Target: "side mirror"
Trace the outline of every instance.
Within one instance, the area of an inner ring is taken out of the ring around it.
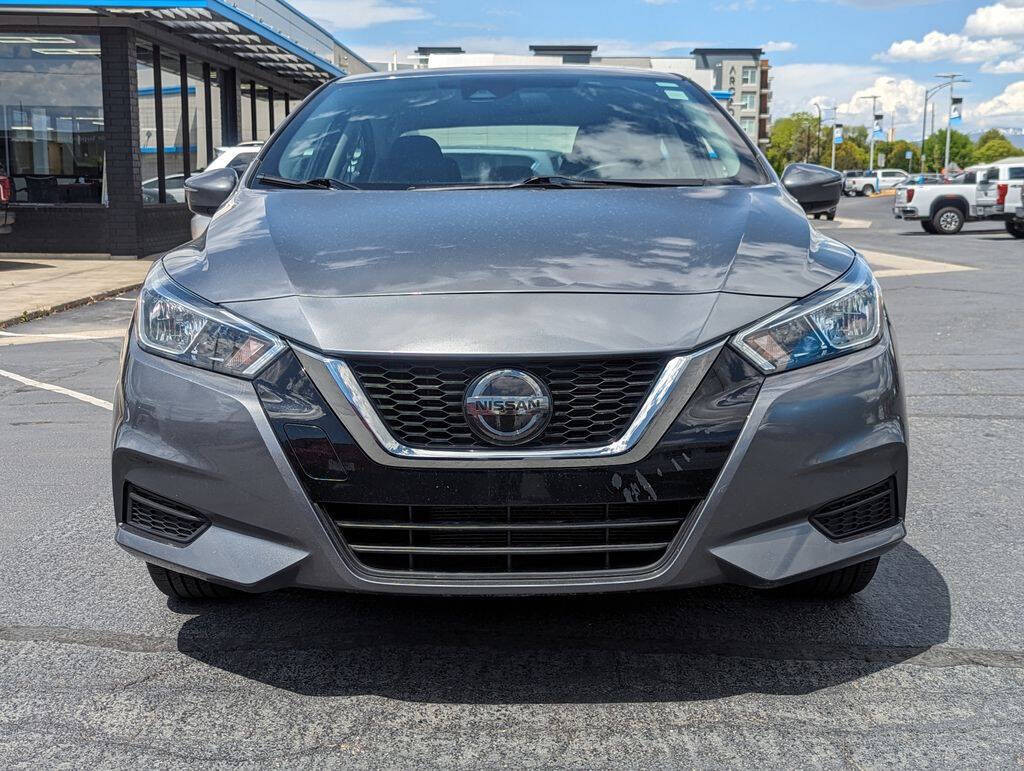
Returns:
[[[185,196],[188,207],[195,214],[207,216],[212,216],[234,190],[238,182],[238,175],[232,168],[220,168],[201,173],[188,178],[184,184]]]
[[[800,163],[793,163],[786,167],[781,178],[782,184],[808,214],[827,212],[837,206],[842,194],[842,173],[819,165]]]

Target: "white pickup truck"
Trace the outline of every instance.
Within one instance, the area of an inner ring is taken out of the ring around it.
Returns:
[[[958,233],[966,222],[978,219],[977,204],[977,175],[980,167],[972,167],[948,182],[938,181],[910,184],[898,187],[893,209],[895,219],[920,221],[922,227],[927,233],[949,235]]]
[[[868,195],[894,187],[907,178],[909,173],[900,169],[883,168],[868,171],[847,173],[844,178],[844,194],[849,195]]]
[[[1024,238],[1024,203],[1021,198],[1024,187],[1024,158],[1011,158],[1003,161],[979,172],[977,178],[976,206],[979,218],[1004,220],[1006,231],[1017,238]]]

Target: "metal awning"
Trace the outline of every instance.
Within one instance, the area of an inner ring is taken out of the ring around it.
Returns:
[[[9,12],[14,11],[59,13],[63,11],[76,14],[89,13],[129,17],[159,26],[174,34],[190,38],[196,42],[229,53],[283,77],[315,85],[346,74],[344,70],[302,46],[282,33],[238,8],[217,0],[0,0],[0,11]]]

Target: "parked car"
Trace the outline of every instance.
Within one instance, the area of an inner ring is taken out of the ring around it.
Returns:
[[[117,543],[147,563],[155,586],[172,597],[199,599],[292,586],[409,595],[515,595],[627,591],[731,582],[834,598],[864,589],[883,554],[903,540],[907,468],[905,393],[881,292],[865,259],[849,246],[816,234],[806,215],[834,208],[842,191],[839,173],[819,166],[791,164],[780,178],[718,102],[690,80],[662,72],[552,68],[385,72],[332,81],[310,95],[241,178],[229,167],[205,172],[185,182],[191,210],[212,218],[207,234],[156,260],[140,294],[113,401],[112,470]],[[482,175],[512,149],[551,153],[556,173],[542,174],[518,152],[514,172]],[[456,159],[472,140],[475,160],[463,168]]]
[[[1016,217],[1022,206],[1022,185],[1024,185],[1024,158],[1007,158],[985,169],[977,175],[977,188],[976,195],[977,213],[979,218],[1004,220],[1007,231],[1016,238],[1024,238],[1024,229],[1021,220]]]
[[[256,157],[264,143],[260,141],[252,141],[233,146],[217,148],[217,154],[205,170],[210,170],[222,168],[231,168],[240,177]],[[193,215],[190,223],[191,235],[193,239],[200,237],[205,231],[209,223],[209,217],[201,215]]]
[[[933,234],[951,235],[959,232],[965,223],[977,219],[977,172],[981,167],[972,167],[950,180],[945,182],[919,181],[922,177],[912,178],[912,184],[898,188],[893,207],[894,218],[910,221],[919,221],[926,232]]]
[[[4,167],[0,164],[0,235],[10,234],[16,216],[9,206],[12,196],[13,184]]]
[[[165,176],[165,203],[185,203],[184,188],[184,174],[178,173]],[[144,181],[142,185],[143,203],[159,203],[159,177],[154,177]]]
[[[847,175],[844,179],[844,192],[848,195],[870,195],[874,193],[892,188],[908,178],[908,172],[898,169],[878,169],[863,172],[858,176]]]

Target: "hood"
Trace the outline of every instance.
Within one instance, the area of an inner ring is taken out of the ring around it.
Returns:
[[[494,355],[603,354],[692,350],[766,315],[834,280],[852,264],[852,250],[813,231],[800,208],[775,185],[755,188],[623,188],[556,190],[531,189],[439,192],[273,191],[242,190],[214,217],[206,237],[166,255],[164,263],[172,277],[187,288],[297,342],[325,352]]]
[[[839,276],[852,263],[852,250],[816,234],[800,208],[776,185],[754,187],[551,189],[398,192],[382,191],[240,190],[212,221],[205,237],[167,255],[163,262],[174,280],[215,303],[282,297],[362,297],[386,295],[515,292],[693,294],[721,292],[795,298],[804,296]]]

